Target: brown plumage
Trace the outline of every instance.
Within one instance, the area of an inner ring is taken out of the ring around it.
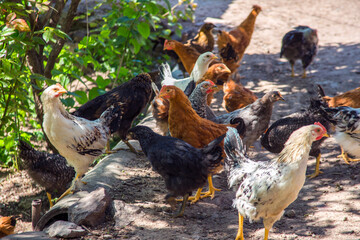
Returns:
[[[14,233],[15,226],[16,224],[16,220],[14,216],[9,216],[11,217],[1,217],[0,220],[0,238],[4,237],[8,235],[10,235]]]
[[[210,80],[216,84],[218,88],[217,90],[212,92],[208,94],[207,99],[207,104],[210,105],[212,101],[214,94],[219,91],[223,88],[223,84],[227,81],[230,76],[231,72],[230,70],[225,64],[221,63],[217,63],[212,65],[211,65],[208,70],[203,77],[199,80],[197,84],[207,80]]]
[[[224,52],[223,48],[229,48],[228,44],[230,44],[232,48],[236,53],[238,57],[235,62],[235,64],[239,64],[243,56],[245,51],[249,44],[253,33],[256,19],[261,10],[261,7],[257,5],[254,5],[253,8],[247,18],[238,26],[229,32],[223,31],[219,31],[217,35],[218,38],[217,43],[220,53]],[[233,72],[233,69],[227,65]],[[229,50],[231,49],[226,49]]]
[[[246,88],[239,82],[235,82],[234,80],[230,79],[224,84],[223,91],[224,91],[223,102],[223,106],[226,110],[227,112],[231,112],[237,109],[242,108],[254,102],[258,99],[254,93],[250,90]]]
[[[179,42],[175,40],[165,40],[164,46],[164,50],[173,50],[179,57],[186,70],[190,75],[191,73],[193,68],[200,54],[196,49],[190,46],[186,46],[182,43]]]
[[[333,97],[325,96],[325,95],[324,91],[320,85],[318,85],[318,89],[320,97],[328,104],[328,106],[332,108],[342,106],[346,106],[354,108],[360,108],[360,87],[350,90],[342,94]]]
[[[211,23],[204,23],[201,27],[198,34],[192,39],[190,39],[183,45],[188,46],[190,46],[194,48],[200,53],[208,52],[212,52],[214,48],[214,44],[215,42],[212,31],[214,29],[215,25]]]
[[[200,117],[192,107],[189,100],[181,89],[174,86],[163,86],[160,92],[159,96],[169,100],[170,104],[169,113],[169,129],[172,137],[175,137],[183,140],[187,142],[191,145],[197,148],[202,148],[216,138],[226,133],[227,129],[227,126],[235,126],[230,124],[224,125],[215,123],[209,120]],[[215,189],[212,185],[212,180],[210,175],[209,177],[209,191],[203,196],[209,196],[214,197]],[[236,126],[241,133],[244,131],[242,119],[238,119],[240,124]],[[200,198],[201,188],[195,197],[194,201],[196,201]],[[217,171],[222,170],[222,165],[218,165]],[[220,147],[224,147],[222,143]]]

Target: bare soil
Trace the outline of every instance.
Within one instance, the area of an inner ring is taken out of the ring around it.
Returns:
[[[287,102],[276,103],[271,122],[307,107],[311,96],[316,96],[316,84],[321,84],[327,95],[333,96],[360,86],[360,2],[356,0],[339,0],[335,1],[319,0],[281,0],[273,1],[259,0],[255,3],[264,9],[257,18],[254,34],[239,69],[242,84],[253,91],[259,97],[271,89],[280,90]],[[187,206],[184,217],[175,219],[168,216],[171,208],[163,201],[166,194],[164,183],[158,174],[153,172],[149,163],[144,157],[140,157],[123,174],[124,185],[120,187],[115,199],[122,200],[129,204],[140,207],[142,213],[128,225],[120,229],[114,228],[114,222],[107,222],[95,229],[91,229],[89,234],[85,239],[214,239],[234,239],[238,228],[238,217],[236,209],[231,208],[234,191],[228,189],[224,172],[214,177],[214,185],[223,191],[216,193],[214,200],[204,199],[196,204]],[[360,163],[345,164],[338,156],[340,149],[333,139],[329,138],[323,143],[320,169],[324,172],[314,179],[307,179],[298,199],[287,208],[285,215],[276,223],[270,233],[270,239],[291,239],[308,240],[312,239],[341,240],[360,239]],[[0,215],[15,215],[19,216],[16,232],[31,231],[31,199],[42,198],[46,209],[47,205],[45,192],[33,183],[25,172],[10,173],[3,169],[0,173]],[[282,36],[293,27],[298,25],[307,25],[318,30],[319,40],[319,50],[315,60],[308,69],[308,78],[304,79],[300,77],[302,72],[301,64],[297,63],[295,70],[298,76],[290,78],[290,66],[285,59],[279,59],[279,55]],[[225,1],[205,0],[198,1],[195,24],[189,23],[184,24],[185,29],[196,29],[205,21],[210,21],[227,30],[240,23],[249,13],[254,1],[246,0]],[[262,222],[252,223],[245,219],[244,228],[245,239],[262,239],[264,232]],[[277,156],[262,149],[252,149],[249,155],[255,159],[264,160]],[[212,107],[220,113],[224,112],[221,106],[222,94],[218,93]],[[315,159],[310,158],[308,162],[308,174],[314,173]]]

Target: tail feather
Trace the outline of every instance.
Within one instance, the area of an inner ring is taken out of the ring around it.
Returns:
[[[211,142],[203,148],[202,147],[202,151],[205,156],[203,161],[208,165],[208,169],[211,171],[212,168],[214,168],[219,165],[223,157],[222,156],[222,149],[219,145],[223,140],[225,136],[225,134],[217,138]]]
[[[163,63],[159,68],[160,74],[162,81],[161,80],[163,86],[163,82],[168,79],[172,79],[173,78],[172,74],[171,69],[168,63],[166,62],[167,63]]]
[[[230,120],[230,124],[237,124],[236,129],[238,133],[240,136],[244,136],[246,131],[246,127],[245,123],[243,119],[239,117],[235,118]]]
[[[122,118],[122,106],[125,105],[121,103],[117,103],[116,106],[112,105],[103,112],[99,118],[99,121],[101,121],[103,125],[108,126],[110,129],[110,126],[112,122],[115,118]]]
[[[228,130],[224,141],[224,150],[227,156],[225,160],[225,164],[228,170],[229,170],[228,173],[232,172],[231,171],[239,166],[239,159],[246,158],[245,155],[246,150],[242,141],[236,129],[228,126]]]

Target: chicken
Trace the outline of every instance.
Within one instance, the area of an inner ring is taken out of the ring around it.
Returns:
[[[279,153],[283,150],[285,143],[292,133],[296,130],[304,126],[311,124],[315,122],[320,122],[328,131],[330,128],[330,124],[327,120],[323,115],[323,110],[320,108],[321,104],[320,100],[311,99],[310,105],[306,111],[302,112],[297,112],[290,115],[286,117],[279,119],[272,124],[261,137],[261,144],[264,148],[273,153]],[[321,173],[319,169],[321,154],[320,146],[325,139],[323,138],[314,142],[313,143],[309,155],[316,158],[316,163],[315,172],[307,177],[313,178],[317,176]]]
[[[229,43],[227,43],[225,47],[220,50],[220,56],[223,63],[230,69],[231,73],[236,73],[236,72],[240,65],[240,60],[241,60],[239,56],[235,51],[231,44]]]
[[[176,197],[183,196],[183,201],[181,206],[178,211],[174,213],[174,217],[182,216],[184,211],[187,200],[192,191],[205,185],[207,177],[220,162],[222,159],[222,148],[218,145],[222,142],[225,135],[220,136],[201,149],[194,148],[194,147],[182,140],[167,136],[162,136],[154,132],[149,128],[145,126],[137,126],[129,130],[130,138],[139,140],[142,150],[150,161],[153,169],[163,177],[169,193],[164,199],[172,205],[174,205]]]
[[[162,65],[160,69],[161,75],[163,80],[162,80],[161,84],[162,86],[167,85],[173,85],[178,87],[182,90],[184,91],[190,82],[193,81],[198,82],[204,75],[208,69],[210,63],[215,59],[217,59],[216,55],[210,52],[206,52],[202,54],[201,54],[196,61],[195,65],[190,75],[190,77],[182,79],[176,79],[172,77],[172,75],[170,67],[167,63]]]
[[[236,63],[238,66],[242,59],[245,51],[249,44],[253,33],[256,19],[261,10],[261,7],[257,5],[254,5],[252,10],[246,19],[238,26],[229,32],[219,30],[217,33],[217,43],[219,51],[223,56],[222,57],[225,61],[224,62],[229,68],[233,72],[237,70]],[[237,55],[237,59],[231,52],[233,49]],[[226,60],[233,62],[231,64],[227,65]]]
[[[175,40],[165,40],[164,46],[164,50],[173,50],[179,57],[186,71],[187,71],[190,75],[195,65],[196,60],[197,60],[200,55],[200,53],[194,48],[189,46],[185,46],[185,45]]]
[[[181,79],[173,79],[171,72],[170,67],[167,63],[162,65],[160,69],[161,74],[162,78],[162,85],[174,85],[185,91],[190,82],[198,82],[206,72],[211,61],[217,58],[215,55],[209,52],[207,52],[200,55],[196,62],[195,66],[189,78]],[[158,127],[163,135],[166,135],[168,131],[168,114],[169,104],[168,100],[157,96],[152,103],[152,113]],[[192,93],[190,88],[188,96]]]
[[[294,71],[294,64],[299,58],[302,62],[303,71],[302,78],[306,78],[306,69],[313,60],[317,52],[318,45],[318,41],[317,30],[311,28],[307,26],[299,26],[294,28],[295,30],[290,31],[283,36],[280,57],[285,57],[289,62],[291,66],[291,72],[292,70],[291,76],[293,77],[295,76]]]
[[[229,79],[224,85],[223,89],[224,93],[223,100],[223,106],[226,110],[227,112],[231,112],[237,109],[246,107],[248,105],[254,102],[258,99],[256,95],[250,90],[246,88],[239,82],[237,82],[231,79]]]
[[[335,125],[335,130],[334,137],[336,141],[341,147],[342,152],[340,156],[343,157],[344,161],[349,164],[349,161],[360,161],[360,108],[354,108],[343,106],[335,108],[323,108],[326,112],[326,117],[329,121]],[[349,158],[348,153],[358,158],[358,159]]]
[[[224,134],[227,130],[226,126],[230,125],[217,124],[209,120],[201,118],[192,107],[189,100],[181,89],[174,86],[163,86],[160,92],[159,96],[169,100],[170,104],[168,122],[171,136],[181,139],[195,147],[200,149],[216,138]],[[211,196],[213,199],[216,189],[213,187],[211,174],[208,178],[209,186],[209,191],[205,193],[203,197]],[[245,130],[242,119],[238,118],[231,121],[231,124],[238,124],[237,128],[242,135]],[[202,189],[199,189],[194,198],[191,198],[194,202],[199,201]],[[221,171],[222,167],[223,166],[219,165],[215,172]]]
[[[190,39],[183,45],[192,47],[195,49],[200,53],[209,52],[213,51],[215,42],[212,31],[214,29],[215,25],[211,23],[204,23],[201,27],[198,34],[192,39]]]
[[[241,109],[238,109],[232,112],[217,116],[213,121],[217,123],[228,124],[234,119],[238,118],[242,118],[245,124],[246,132],[243,139],[244,144],[247,149],[255,142],[268,127],[269,123],[271,119],[273,107],[274,103],[280,100],[285,101],[281,94],[277,91],[271,91],[266,93],[262,98],[258,99],[253,103]]]
[[[15,227],[16,223],[16,218],[13,216],[9,217],[0,217],[0,238],[4,237],[8,235],[14,234]]]
[[[215,115],[210,108],[208,111],[207,108],[209,108],[207,104],[207,95],[214,91],[217,87],[211,80],[207,80],[197,85],[193,92],[192,93],[189,97],[190,102],[192,107],[199,116],[206,119],[211,119],[215,117]]]
[[[208,94],[207,99],[207,103],[210,107],[215,92],[220,91],[223,87],[224,83],[229,79],[231,72],[230,70],[225,64],[221,63],[217,63],[210,66],[207,71],[204,75],[197,83],[198,84],[202,82],[207,80],[211,80],[213,82],[217,85],[218,89],[217,91],[214,91]]]
[[[111,133],[117,133],[121,139],[123,141],[128,145],[131,151],[136,152],[134,148],[127,142],[126,137],[128,129],[132,127],[132,124],[135,119],[143,110],[149,102],[152,95],[152,83],[151,78],[147,73],[143,73],[136,76],[129,81],[91,100],[76,110],[73,114],[75,116],[84,118],[90,120],[98,119],[105,110],[112,105],[117,106],[121,104],[122,118],[113,118],[110,127]],[[109,145],[107,149],[109,153]]]
[[[121,120],[122,113],[119,116],[119,110],[112,106],[110,107],[102,113],[99,119],[92,121],[79,117],[73,116],[66,111],[59,98],[62,94],[68,92],[59,84],[58,84],[47,87],[41,96],[41,100],[43,105],[44,114],[43,129],[49,140],[70,165],[74,167],[76,173],[76,177],[71,187],[62,194],[58,200],[69,194],[77,181],[81,179],[83,175],[87,172],[91,163],[104,152],[104,149],[110,136],[110,126],[116,117]]]
[[[65,192],[70,185],[73,178],[75,174],[75,171],[73,167],[67,165],[66,159],[59,154],[53,154],[45,152],[41,152],[36,150],[23,140],[19,140],[19,149],[20,151],[19,156],[22,160],[20,166],[27,171],[29,175],[36,183],[45,188],[46,193],[51,207],[53,206],[52,199],[52,195],[56,195],[60,196],[61,193]]]
[[[237,208],[239,215],[239,225],[236,240],[244,239],[243,232],[243,217],[250,218],[250,222],[258,220],[262,218],[265,229],[265,235],[264,239],[267,240],[269,232],[275,222],[280,219],[283,214],[285,208],[289,206],[297,197],[299,192],[304,184],[308,157],[313,142],[327,135],[326,128],[319,123],[315,123],[312,125],[305,126],[293,132],[285,144],[284,148],[280,153],[278,157],[267,162],[250,160],[245,154],[245,149],[243,144],[235,129],[229,128],[224,141],[224,149],[227,156],[225,163],[225,168],[227,169],[228,183],[230,188],[235,187],[237,189],[235,198],[232,205]]]
[[[319,94],[323,101],[325,101],[328,105],[328,106],[332,108],[342,106],[346,106],[354,108],[360,108],[360,87],[350,90],[342,94],[333,97],[325,96],[325,94],[323,88],[319,85],[317,85]]]

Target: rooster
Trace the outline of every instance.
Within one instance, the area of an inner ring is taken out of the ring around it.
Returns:
[[[349,165],[349,161],[360,161],[360,159],[355,159],[349,157],[348,153],[358,158],[360,158],[360,108],[354,108],[342,106],[343,107],[331,108],[323,108],[326,112],[326,116],[329,121],[335,125],[335,132],[334,137],[336,141],[341,147],[342,152],[340,156],[343,157],[344,161]]]
[[[62,194],[58,200],[59,200],[70,193],[76,181],[81,179],[83,175],[87,172],[91,163],[104,152],[104,149],[110,136],[110,126],[112,121],[116,118],[122,118],[117,108],[110,107],[102,113],[99,119],[92,121],[79,117],[73,116],[66,111],[59,98],[62,94],[68,92],[59,84],[58,84],[47,87],[41,96],[41,100],[44,108],[44,118],[43,125],[44,131],[50,141],[70,165],[74,167],[76,173],[76,177],[71,187]]]
[[[306,69],[312,61],[315,56],[317,52],[318,45],[318,41],[317,30],[311,28],[307,26],[298,26],[293,30],[285,34],[282,40],[282,44],[281,48],[280,57],[285,57],[289,62],[291,66],[291,72],[292,70],[291,76],[293,77],[295,76],[294,71],[294,65],[296,60],[301,59],[303,68],[302,78],[306,78]]]
[[[254,30],[256,18],[261,11],[261,7],[257,5],[254,5],[253,8],[247,18],[238,26],[229,32],[218,30],[217,33],[217,39],[218,37],[217,43],[218,47],[223,59],[228,60],[224,62],[229,68],[233,72],[234,72],[242,59],[245,51],[249,44]],[[230,52],[235,51],[238,57],[229,54],[228,52],[232,53]],[[227,61],[231,61],[233,63],[228,65]]]
[[[150,161],[153,168],[158,173],[164,178],[166,186],[170,193],[165,198],[168,203],[174,205],[177,196],[183,196],[183,201],[181,206],[178,211],[173,214],[173,217],[183,216],[184,211],[187,200],[192,191],[206,184],[207,175],[211,173],[217,166],[222,159],[222,148],[218,145],[222,142],[225,135],[220,136],[203,148],[199,149],[195,148],[182,140],[167,136],[162,136],[154,132],[149,128],[145,126],[137,126],[129,130],[129,138],[139,140],[142,150]]]
[[[13,216],[9,217],[0,217],[0,238],[4,237],[8,235],[10,235],[14,233],[16,222],[16,218]]]
[[[224,149],[227,156],[225,163],[225,167],[227,170],[228,181],[229,187],[237,187],[236,197],[233,202],[233,206],[237,208],[239,215],[239,225],[236,240],[243,239],[243,218],[247,216],[252,222],[262,218],[265,229],[265,235],[264,240],[267,240],[269,232],[275,222],[280,219],[283,214],[285,208],[295,201],[305,181],[305,176],[309,154],[313,142],[320,139],[324,136],[328,136],[325,127],[319,123],[315,123],[312,125],[305,126],[293,132],[286,143],[284,148],[280,153],[278,157],[268,162],[254,161],[248,158],[245,154],[245,149],[241,139],[234,128],[229,128],[224,141]]]

